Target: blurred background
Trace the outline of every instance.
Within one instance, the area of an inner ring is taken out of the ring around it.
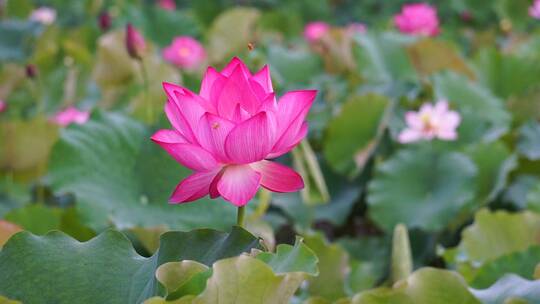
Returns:
[[[0,2],[0,247],[15,232],[25,229],[40,235],[56,228],[83,242],[112,226],[127,233],[139,253],[150,256],[157,247],[159,234],[168,230],[188,230],[204,227],[228,230],[235,221],[236,209],[222,200],[203,199],[186,205],[169,205],[166,201],[177,183],[190,173],[149,140],[155,130],[170,127],[162,109],[167,98],[162,89],[162,81],[177,83],[198,93],[202,76],[209,65],[220,69],[237,55],[255,72],[269,64],[277,96],[294,89],[317,89],[319,93],[308,118],[310,128],[307,141],[277,161],[292,166],[303,175],[307,187],[300,193],[276,194],[262,190],[249,206],[247,229],[263,238],[271,249],[278,243],[294,243],[295,235],[301,235],[320,258],[320,276],[312,280],[307,294],[332,301],[384,283],[388,279],[392,230],[402,222],[409,230],[414,267],[431,266],[457,270],[473,288],[487,288],[505,273],[516,273],[530,280],[540,259],[540,36],[540,5],[528,0],[492,0],[427,1],[429,12],[407,13],[405,7],[410,1],[343,0],[189,1],[117,0],[44,1],[4,0]],[[456,139],[427,138],[413,142],[400,141],[400,134],[409,124],[406,113],[443,100],[460,116]]]

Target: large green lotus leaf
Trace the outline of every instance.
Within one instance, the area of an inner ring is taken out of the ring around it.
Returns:
[[[303,243],[301,238],[298,238],[294,246],[283,244],[278,245],[275,253],[263,252],[257,255],[256,258],[268,264],[276,274],[282,274],[296,272],[300,272],[315,276],[318,274],[318,270],[317,265],[319,261],[315,253],[307,246]]]
[[[336,300],[346,295],[344,289],[345,281],[349,271],[349,254],[338,244],[331,244],[327,242],[322,234],[313,234],[305,237],[305,242],[308,247],[313,250],[319,259],[318,265],[319,271],[319,276],[309,278],[309,291],[311,296],[320,296],[329,300]]]
[[[540,119],[540,89],[528,91],[528,92],[522,96],[511,96],[508,101],[508,108],[512,113],[514,118],[514,122],[518,123],[522,123],[526,122],[530,120],[536,120]]]
[[[505,191],[503,198],[504,202],[511,204],[521,209],[525,209],[527,206],[527,199],[529,194],[534,187],[540,184],[540,179],[538,176],[526,174],[520,174],[515,177],[513,181],[508,187]],[[538,200],[540,201],[540,196]]]
[[[431,39],[423,39],[408,46],[407,51],[411,61],[419,74],[424,76],[428,76],[439,71],[446,70],[451,70],[457,73],[463,74],[472,79],[475,77],[473,72],[468,66],[456,48],[452,43],[446,41]]]
[[[324,142],[324,156],[332,168],[338,172],[345,174],[349,174],[357,173],[371,155],[377,146],[378,138],[384,128],[385,114],[390,101],[385,97],[376,95],[352,96],[343,106],[339,114],[329,122],[326,132]]]
[[[459,134],[458,142],[465,143],[472,143],[480,141],[490,141],[498,138],[508,130],[511,119],[511,117],[504,107],[503,101],[495,96],[486,88],[472,82],[464,76],[448,72],[439,74],[434,77],[434,88],[437,99],[445,99],[461,114],[462,121],[458,130]]]
[[[19,1],[11,1],[5,4],[5,8],[4,6],[6,16],[21,18],[25,18],[31,13],[34,8],[34,7],[31,0],[23,0]]]
[[[234,220],[234,207],[219,200],[202,199],[194,203],[179,205],[171,205],[167,203],[169,195],[179,181],[188,175],[188,170],[179,165],[163,151],[149,140],[150,134],[140,123],[121,115],[96,112],[90,121],[82,125],[73,125],[63,130],[61,138],[53,149],[50,166],[49,180],[53,189],[60,193],[73,192],[77,197],[77,207],[83,222],[96,230],[102,229],[111,223],[122,228],[129,228],[137,226],[152,227],[166,225],[173,229],[188,230],[198,227],[225,228],[230,227]]]
[[[348,293],[352,295],[372,287],[384,277],[388,276],[388,262],[391,258],[391,250],[392,246],[390,237],[388,235],[384,236],[377,236],[351,237],[341,238],[337,241],[350,255],[352,259],[351,263],[351,271],[349,274],[347,285],[348,289]],[[358,272],[364,273],[362,277],[358,278]]]
[[[197,19],[187,9],[177,10],[165,10],[151,3],[149,5],[145,10],[145,18],[141,20],[143,21],[142,27],[147,35],[160,46],[163,47],[171,43],[172,40],[177,36],[187,35],[190,36],[198,36],[200,31],[200,26]],[[137,10],[141,9],[137,6],[130,6],[130,9]]]
[[[262,14],[258,24],[260,31],[264,33],[268,32],[272,33],[277,32],[284,35],[288,38],[294,38],[297,33],[301,32],[303,25],[302,17],[298,14],[291,10],[282,9],[280,10],[270,10],[262,12]]]
[[[496,211],[492,212],[485,209],[476,212],[474,224],[467,227],[462,233],[462,240],[458,246],[460,260],[466,260],[478,265],[510,253],[526,250],[530,245],[540,244],[540,216],[536,214],[526,211],[517,213],[510,213],[506,211]]]
[[[463,230],[462,235],[462,240],[458,246],[447,252],[444,256],[447,262],[455,265],[459,272],[469,281],[473,281],[477,275],[482,266],[511,254],[527,250],[530,246],[540,244],[540,216],[529,211],[525,211],[517,213],[510,213],[506,211],[496,211],[492,212],[484,209],[476,213],[474,223]],[[514,271],[518,272],[521,266],[511,265],[507,265],[516,269]]]
[[[49,208],[43,205],[37,204],[31,204],[19,209],[15,209],[6,214],[4,218],[9,221],[18,225],[35,234],[45,234],[51,230],[59,229],[62,215],[62,210],[58,208]]]
[[[237,7],[225,11],[217,17],[209,28],[208,37],[209,44],[208,49],[209,58],[211,62],[221,62],[229,58],[226,58],[243,50],[247,50],[247,43],[254,42],[255,35],[255,25],[261,13],[255,8],[241,7]]]
[[[307,83],[310,78],[305,75],[315,75],[321,73],[322,65],[320,58],[307,49],[303,48],[288,49],[279,45],[270,45],[268,51],[268,58],[269,64],[272,70],[272,76],[277,82],[279,84],[284,87],[293,83]]]
[[[533,279],[533,274],[536,266],[540,261],[540,246],[530,246],[527,250],[504,255],[492,261],[486,263],[478,269],[474,278],[470,283],[470,286],[474,288],[487,288],[494,283],[506,273],[512,273],[517,274],[527,279]]]
[[[470,304],[481,304],[471,293],[468,289],[463,278],[456,273],[451,271],[432,268],[421,268],[402,281],[396,284],[392,289],[386,288],[381,288],[363,292],[355,296],[352,301],[353,304],[447,304],[451,303]]]
[[[206,280],[210,275],[204,276],[205,272],[211,271],[209,267],[203,264],[190,260],[184,260],[179,262],[169,262],[162,265],[156,270],[156,279],[164,286],[167,291],[167,299],[170,299],[170,296],[178,293],[179,289],[185,289],[186,285],[194,285],[192,281],[201,281],[197,278],[202,276]],[[203,284],[202,289],[194,294],[197,294],[203,291],[205,285]],[[205,281],[201,282],[205,283]]]
[[[481,83],[490,88],[494,93],[503,98],[507,98],[511,96],[518,96],[523,94],[528,91],[531,87],[536,85],[540,79],[539,73],[540,71],[540,66],[536,61],[511,55],[503,54],[494,48],[484,48],[479,51],[478,55],[475,59],[476,66]],[[520,75],[520,77],[515,77],[515,75]]]
[[[471,289],[471,292],[484,304],[520,304],[524,303],[527,304],[540,303],[540,280],[530,281],[513,274],[507,274],[490,287],[487,289],[479,290]]]
[[[355,294],[361,291],[369,289],[374,287],[377,283],[378,278],[380,274],[375,264],[371,262],[365,262],[351,261],[350,266],[350,270],[349,274],[346,279],[345,286],[347,294]]]
[[[519,130],[519,137],[518,141],[517,148],[519,152],[530,160],[540,160],[540,123],[531,121],[522,126]]]
[[[304,231],[310,227],[313,222],[324,221],[337,226],[343,225],[348,218],[354,204],[360,195],[361,191],[357,180],[349,180],[343,176],[333,172],[324,161],[319,161],[323,176],[329,191],[330,200],[327,204],[315,205],[310,205],[303,203],[300,193],[276,193],[272,194],[272,204],[283,210],[293,221],[296,227],[300,231]]]
[[[3,37],[0,41],[0,62],[21,61],[21,62],[25,60],[30,56],[32,49],[32,44],[37,36],[41,33],[43,26],[37,22],[33,22],[20,20],[4,20],[0,22],[0,37]]]
[[[162,236],[159,251],[149,258],[145,258],[136,253],[128,239],[121,233],[109,230],[82,244],[60,232],[52,232],[44,236],[38,236],[25,232],[18,233],[11,238],[0,252],[0,293],[12,299],[28,303],[139,303],[159,293],[158,284],[154,277],[157,267],[167,262],[187,260],[193,260],[209,266],[219,259],[236,256],[258,246],[258,240],[242,228],[234,228],[231,233],[226,233],[205,229],[188,232],[167,232]]]
[[[60,230],[80,241],[85,241],[91,239],[96,235],[94,231],[81,223],[79,216],[74,208],[68,208],[62,209],[54,207],[49,207],[42,204],[29,204],[20,208],[12,210],[5,214],[4,218],[9,221],[20,226],[26,230],[35,234],[43,235],[52,230]]]
[[[58,127],[50,122],[44,117],[37,117],[28,121],[6,121],[0,122],[0,160],[0,170],[33,170],[37,168],[43,170],[52,147],[58,137]]]
[[[96,238],[86,243],[80,243],[59,232],[52,232],[42,237],[33,235],[27,232],[21,232],[11,238],[0,253],[0,266],[3,270],[0,274],[0,293],[10,298],[19,300],[25,303],[45,303],[49,302],[60,303],[126,303],[126,299],[130,297],[132,278],[145,263],[145,259],[140,256],[135,252],[130,243],[122,234],[112,231],[107,231]]]
[[[495,198],[506,185],[507,180],[509,173],[517,166],[517,157],[509,151],[509,150],[502,142],[494,142],[490,143],[481,143],[477,145],[470,146],[465,152],[474,162],[478,169],[477,183],[475,200],[484,203],[489,202]]]
[[[198,297],[193,300],[192,304],[211,304],[215,303],[232,304],[268,304],[289,303],[289,301],[305,278],[305,273],[300,272],[296,272],[281,274],[276,274],[269,265],[260,260],[247,255],[241,255],[241,256],[218,261],[212,266],[213,271],[212,276],[208,279],[206,289]]]
[[[314,253],[298,238],[294,246],[283,244],[278,246],[276,253],[263,252],[258,254],[255,259],[265,263],[254,262],[252,257],[244,256],[216,262],[211,269],[192,261],[174,262],[162,265],[156,273],[158,280],[169,290],[176,290],[167,296],[166,300],[157,298],[153,298],[145,303],[205,303],[286,303],[303,280],[308,276],[318,275],[317,264],[318,260]],[[268,288],[264,288],[265,284]]]
[[[409,227],[417,227],[432,231],[442,230],[462,209],[474,196],[475,186],[476,166],[467,156],[454,152],[438,152],[428,146],[417,147],[409,148],[400,151],[389,159],[378,165],[374,178],[368,186],[368,200],[370,216],[375,222],[387,231],[391,231],[397,223],[403,223]]]
[[[390,83],[399,81],[408,82],[415,82],[417,78],[416,72],[407,55],[405,47],[410,41],[410,38],[387,32],[389,33],[371,33],[355,36],[355,40],[359,47],[353,48],[360,74],[370,83]]]
[[[14,182],[9,176],[8,174],[4,175],[0,174],[0,218],[4,218],[5,214],[9,212],[14,209],[20,208],[24,206],[30,202],[31,198],[30,185],[23,183]]]

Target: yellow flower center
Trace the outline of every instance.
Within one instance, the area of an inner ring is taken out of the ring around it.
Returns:
[[[212,124],[212,128],[214,129],[218,129],[220,127],[219,123],[215,122]]]
[[[428,114],[425,114],[421,115],[420,120],[423,122],[421,123],[428,124],[430,123],[430,116]]]
[[[430,117],[428,114],[425,114],[421,115],[420,119],[424,125],[424,130],[427,132],[431,131],[435,129],[435,125],[432,124]]]

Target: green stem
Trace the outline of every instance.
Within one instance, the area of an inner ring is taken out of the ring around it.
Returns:
[[[238,207],[237,212],[237,226],[242,227],[244,227],[245,208],[245,207],[246,206],[240,206],[242,207]]]
[[[138,61],[141,69],[141,73],[143,82],[144,94],[144,104],[146,105],[147,109],[147,117],[148,123],[153,124],[154,116],[152,105],[149,96],[149,83],[148,74],[144,63],[142,59]]]

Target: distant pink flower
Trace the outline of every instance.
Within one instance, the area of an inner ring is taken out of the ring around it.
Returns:
[[[51,121],[61,126],[65,127],[73,123],[84,124],[89,118],[91,112],[78,110],[76,107],[71,106],[59,112],[52,117]]]
[[[209,66],[202,82],[200,92],[196,94],[182,87],[168,83],[163,84],[168,97],[165,112],[174,129],[158,130],[151,139],[166,150],[176,161],[194,171],[192,175],[180,182],[170,197],[170,202],[181,203],[193,201],[210,194],[211,199],[221,196],[236,206],[244,206],[254,197],[260,186],[275,192],[292,192],[302,189],[304,184],[300,175],[290,168],[269,160],[289,152],[306,136],[308,128],[305,118],[316,96],[316,91],[312,90],[289,91],[277,101],[273,89],[269,69],[266,65],[258,72],[252,75],[244,63],[236,57],[220,72]]]
[[[366,32],[367,30],[367,28],[365,24],[357,22],[352,22],[354,23],[350,23],[347,27],[347,30],[352,33],[358,33],[362,34]]]
[[[461,120],[460,116],[457,112],[449,110],[447,101],[440,101],[434,106],[429,103],[424,104],[418,112],[409,111],[405,115],[405,119],[408,127],[402,131],[399,135],[398,141],[402,143],[408,143],[423,140],[431,140],[435,138],[448,141],[457,139],[458,135],[456,130],[459,125]]]
[[[56,17],[56,12],[54,9],[47,7],[41,7],[39,8],[34,10],[30,16],[30,20],[34,21],[47,25],[51,24],[55,21]]]
[[[439,32],[439,22],[436,8],[425,3],[417,3],[413,4],[404,5],[400,14],[394,16],[394,25],[403,33],[414,35],[429,36],[436,36]]]
[[[158,5],[163,9],[172,11],[176,9],[176,4],[174,0],[158,0]]]
[[[198,41],[191,37],[187,36],[181,36],[175,38],[171,44],[163,50],[163,56],[165,60],[181,68],[189,69],[193,69],[199,66],[203,62],[206,57],[206,53],[204,48]]]
[[[7,103],[2,100],[0,100],[0,113],[4,112],[7,108]]]
[[[529,7],[529,11],[528,11],[530,16],[536,19],[540,19],[540,0],[535,0],[533,4]]]
[[[111,16],[108,11],[103,11],[98,17],[98,24],[99,26],[102,31],[106,31],[109,30],[112,24],[112,20]]]
[[[126,34],[125,43],[128,53],[132,58],[141,60],[146,50],[146,43],[144,38],[140,32],[136,28],[130,24],[127,24],[126,29]]]
[[[327,23],[319,21],[315,21],[317,22],[312,22],[307,24],[304,29],[304,37],[308,42],[312,43],[320,40],[325,34],[329,32],[330,28],[330,27]]]

